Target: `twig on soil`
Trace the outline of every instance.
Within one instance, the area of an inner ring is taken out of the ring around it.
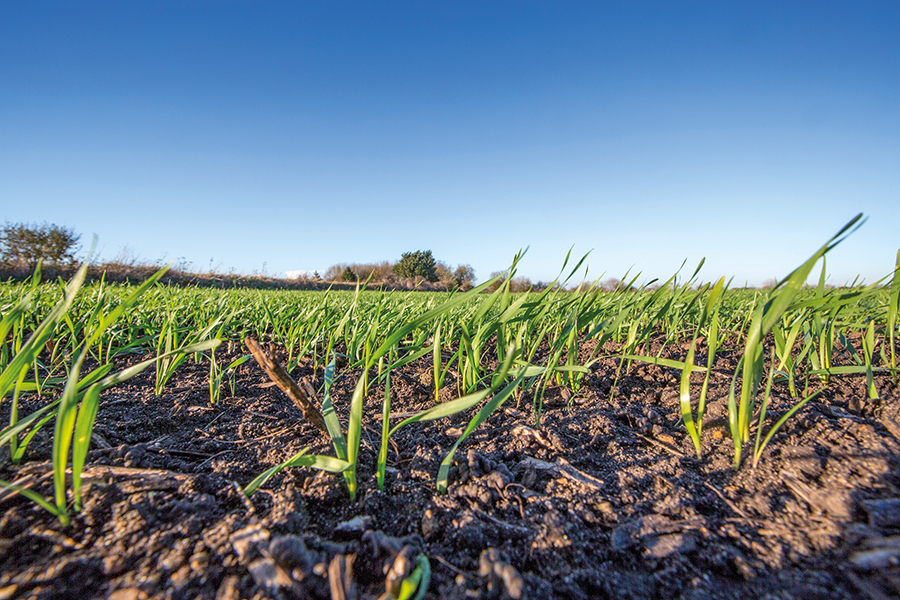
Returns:
[[[572,480],[582,484],[597,491],[602,490],[604,482],[601,480],[575,468],[563,458],[559,457],[556,462],[556,464],[561,474]]]
[[[285,371],[278,362],[267,355],[253,338],[247,337],[245,343],[256,361],[264,369],[267,374],[303,413],[307,420],[322,432],[327,434],[327,428],[322,414],[307,395]]]
[[[711,490],[732,510],[743,518],[750,520],[746,513],[745,513],[735,504],[726,497],[726,496],[707,481],[704,481],[704,484]]]
[[[525,519],[524,505],[522,501],[521,497],[515,494],[510,494],[511,497],[515,499],[518,503],[520,515],[523,520]],[[519,487],[523,489],[527,489],[526,487],[520,484],[516,483],[510,483],[504,487],[503,494],[505,499],[510,499],[507,495],[507,491],[511,487]]]
[[[118,479],[117,483],[122,492],[126,494],[173,489],[179,487],[184,480],[192,479],[191,475],[164,470],[122,467],[103,465],[93,465],[85,468],[82,473],[83,482],[98,481],[108,481],[112,479]],[[50,477],[53,473],[53,465],[48,462],[31,464],[21,470],[26,474],[24,485],[32,485]],[[26,478],[38,475],[42,475],[37,481],[31,482]],[[17,492],[11,495],[3,495],[2,500],[13,497]],[[71,478],[71,468],[66,473]]]
[[[273,437],[286,433],[294,429],[291,425],[266,435],[254,438],[248,438],[236,440],[216,440],[216,443],[223,444],[240,444],[257,442],[257,441]]]
[[[111,446],[105,438],[96,431],[91,432],[91,441],[97,446],[101,449],[111,449]]]
[[[197,465],[194,469],[199,469],[216,458],[224,454],[234,452],[234,450],[225,450],[211,456]]]
[[[213,456],[207,453],[202,453],[166,448],[158,446],[149,446],[147,451],[157,454],[167,454],[172,456],[184,458],[207,459]]]
[[[356,600],[357,596],[355,581],[353,577],[353,565],[356,555],[354,554],[338,554],[332,560],[328,569],[328,576],[332,600]]]
[[[203,433],[207,432],[205,430],[207,429],[221,417],[225,414],[226,414],[225,411],[222,411],[203,428]]]
[[[436,559],[439,562],[448,568],[456,573],[465,577],[471,577],[471,574],[465,572],[455,566],[445,559],[439,555],[434,554],[429,556]]]
[[[245,508],[251,516],[256,514],[256,509],[249,497],[245,495],[243,490],[237,482],[231,481],[232,484],[237,492],[237,494],[242,501]]]
[[[245,411],[245,414],[247,414],[264,418],[272,419],[276,420],[280,420],[280,417],[265,414],[265,413],[256,412],[252,411]]]
[[[677,457],[681,458],[685,458],[687,456],[680,451],[654,439],[643,435],[637,432],[635,435],[656,446],[663,449]]]
[[[489,521],[503,528],[524,533],[531,533],[530,529],[526,527],[523,527],[507,523],[499,519],[480,509],[477,505],[474,500],[467,498],[467,500],[472,510]]]

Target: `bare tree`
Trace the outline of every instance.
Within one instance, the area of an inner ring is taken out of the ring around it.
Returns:
[[[55,264],[71,263],[75,260],[75,254],[80,248],[79,241],[80,235],[76,234],[74,229],[45,223],[41,225],[24,223],[11,223],[7,222],[0,231],[0,256],[4,261],[27,265],[33,267],[41,260]]]

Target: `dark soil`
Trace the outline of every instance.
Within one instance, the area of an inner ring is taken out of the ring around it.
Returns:
[[[397,433],[390,451],[385,492],[378,491],[374,479],[383,389],[369,390],[360,455],[360,495],[351,502],[342,477],[301,468],[284,470],[247,501],[238,487],[307,446],[313,453],[334,455],[330,441],[302,419],[302,415],[253,362],[241,368],[233,398],[225,388],[219,405],[209,405],[207,364],[186,364],[159,399],[153,396],[152,370],[103,395],[86,475],[85,506],[68,527],[20,495],[5,494],[0,501],[0,598],[147,598],[272,599],[340,597],[377,598],[385,592],[386,571],[424,552],[432,569],[428,598],[900,598],[900,507],[887,501],[900,497],[900,439],[898,389],[888,376],[875,378],[881,400],[865,401],[865,378],[837,377],[775,436],[757,469],[732,470],[733,447],[725,419],[725,401],[737,355],[723,352],[712,380],[703,459],[698,459],[679,417],[677,372],[656,366],[636,366],[613,387],[617,362],[609,359],[588,376],[577,394],[550,388],[539,427],[535,423],[530,395],[511,399],[461,445],[446,496],[435,493],[437,467],[468,421],[462,416],[408,426]],[[425,361],[392,375],[393,414],[400,417],[433,405],[432,376]],[[33,481],[33,489],[52,498],[48,465],[52,423],[33,440],[22,465],[10,465],[4,449],[0,479]],[[358,372],[340,377],[333,395],[339,412],[346,410]],[[782,415],[791,405],[780,385],[770,415]],[[320,385],[322,373],[305,364],[293,374]],[[456,396],[451,374],[442,399]],[[41,404],[25,402],[23,415]]]

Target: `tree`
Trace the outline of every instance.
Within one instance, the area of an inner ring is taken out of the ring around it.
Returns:
[[[471,287],[475,281],[475,273],[473,268],[467,264],[462,265],[458,265],[451,277],[451,283],[454,287],[463,289]]]
[[[427,281],[432,282],[438,281],[438,277],[436,271],[436,262],[430,250],[425,251],[420,251],[403,253],[400,261],[393,266],[393,270],[396,275],[401,278],[410,278],[420,276],[424,277]]]
[[[0,232],[0,256],[5,261],[23,264],[33,267],[40,259],[49,263],[58,264],[75,261],[74,255],[81,246],[77,243],[81,236],[76,234],[74,229],[45,223],[41,225],[24,223],[11,223],[7,222]]]
[[[349,266],[344,269],[344,270],[340,278],[344,281],[357,281],[357,275],[353,272]]]
[[[493,292],[500,288],[499,287],[505,283],[505,278],[496,281],[487,287],[487,292]],[[500,271],[495,271],[490,274],[489,279],[492,279],[496,277],[500,276],[505,273]]]

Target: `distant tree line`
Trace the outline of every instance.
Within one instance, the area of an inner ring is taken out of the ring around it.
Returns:
[[[451,289],[470,289],[476,281],[474,269],[469,264],[459,264],[454,268],[442,261],[436,260],[430,250],[418,250],[404,253],[397,262],[384,261],[375,263],[337,263],[328,268],[321,276],[326,281],[337,281],[352,282],[369,280],[374,283],[387,284],[405,283],[413,286],[418,282],[427,282]]]

